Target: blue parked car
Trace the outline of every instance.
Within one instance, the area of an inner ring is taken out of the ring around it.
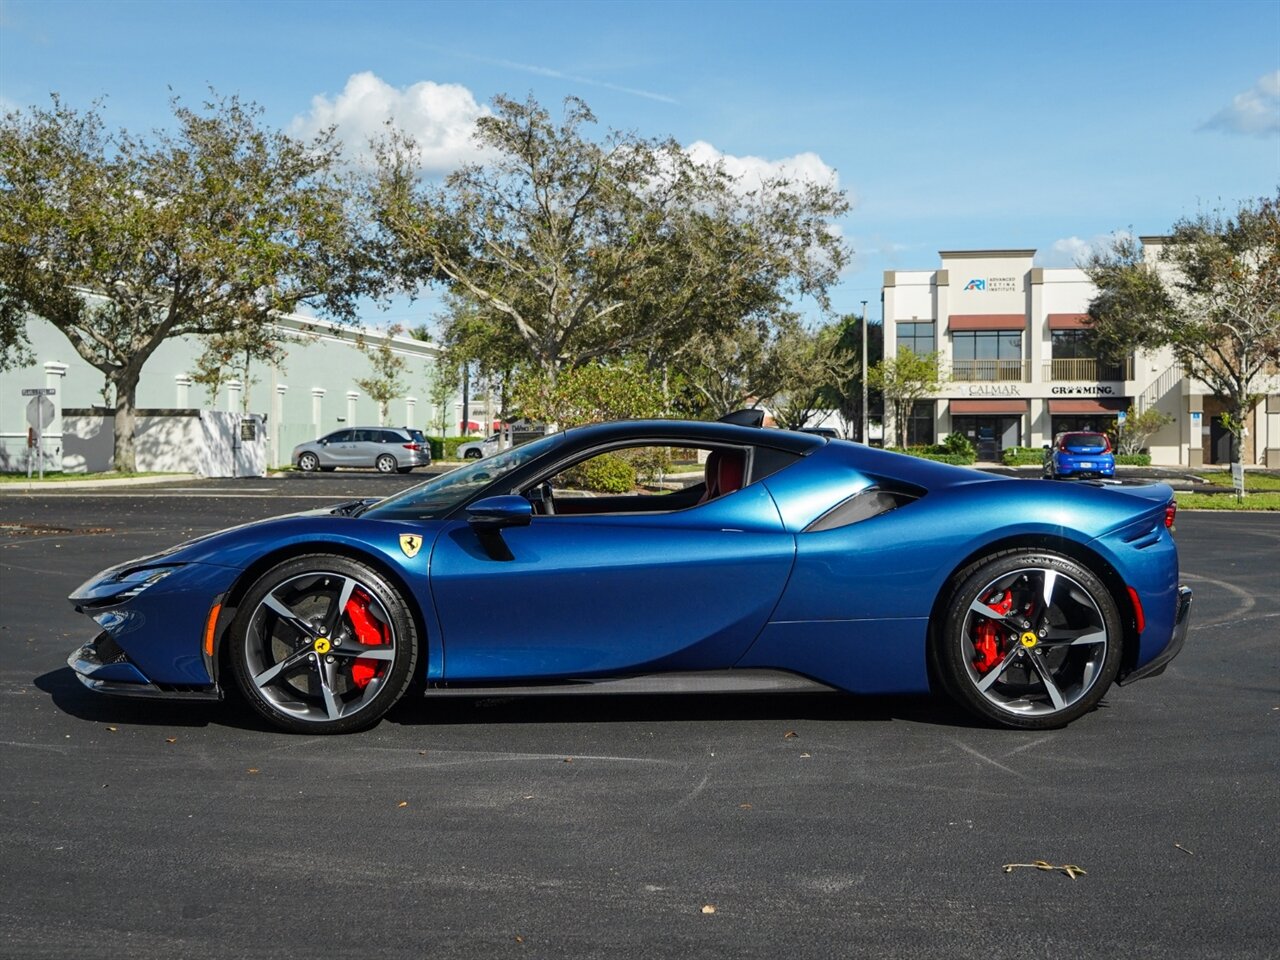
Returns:
[[[227,529],[105,570],[75,590],[71,600],[102,632],[70,655],[69,663],[87,686],[103,693],[214,700],[233,690],[277,728],[311,734],[348,732],[372,726],[418,681],[427,697],[623,692],[836,689],[865,694],[943,692],[987,722],[1022,729],[1056,728],[1091,711],[1112,685],[1160,674],[1184,643],[1192,594],[1178,583],[1173,491],[1165,484],[1067,485],[997,476],[804,433],[725,423],[649,420],[580,426],[477,460],[384,500],[361,500]],[[592,476],[635,476],[636,481],[603,495]],[[694,483],[671,482],[669,464]]]
[[[1115,473],[1115,461],[1110,440],[1106,434],[1094,432],[1066,432],[1057,436],[1052,447],[1045,445],[1043,476],[1047,479],[1076,477],[1113,477]]]

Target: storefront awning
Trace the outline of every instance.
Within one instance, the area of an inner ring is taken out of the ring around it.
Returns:
[[[1050,415],[1110,413],[1126,410],[1130,404],[1128,398],[1116,398],[1114,399],[1092,399],[1050,400],[1048,406]]]
[[[1024,330],[1027,325],[1027,317],[1022,314],[953,314],[948,319],[948,331],[975,331]]]
[[[1048,318],[1049,330],[1056,330],[1085,329],[1091,326],[1089,314],[1049,313]]]
[[[958,414],[981,415],[1009,414],[1022,415],[1029,412],[1029,401],[1017,399],[996,399],[988,400],[966,399],[955,399],[950,401],[949,408],[952,415]]]

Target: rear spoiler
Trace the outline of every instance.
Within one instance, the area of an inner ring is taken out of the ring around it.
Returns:
[[[752,409],[742,409],[728,413],[719,418],[717,422],[759,428],[763,426],[765,413],[763,409],[754,408]]]

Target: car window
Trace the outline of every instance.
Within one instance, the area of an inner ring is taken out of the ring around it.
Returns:
[[[323,438],[323,442],[336,443],[350,442],[352,437],[353,431],[349,430],[339,430]]]
[[[407,441],[407,436],[396,431],[386,430],[378,431],[378,438],[382,443],[389,444],[401,444]]]
[[[553,434],[531,443],[508,450],[440,475],[380,502],[365,512],[364,516],[382,519],[432,519],[446,516],[459,506],[497,483],[504,477],[550,451],[564,441],[564,434]]]

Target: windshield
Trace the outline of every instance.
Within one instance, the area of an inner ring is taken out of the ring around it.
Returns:
[[[362,515],[376,519],[430,519],[443,517],[499,479],[547,452],[561,442],[564,434],[555,434],[493,455],[431,479],[374,505]]]

